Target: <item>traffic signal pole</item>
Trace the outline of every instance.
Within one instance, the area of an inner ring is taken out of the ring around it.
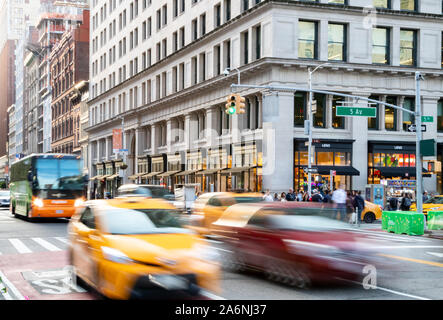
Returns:
[[[422,139],[422,134],[421,125],[422,121],[421,116],[422,116],[421,107],[421,102],[420,81],[424,79],[418,70],[415,74],[416,96],[415,106],[416,130],[416,178],[417,182],[416,207],[417,212],[423,212],[423,190],[422,163],[420,146],[420,142]],[[424,222],[425,230],[426,228],[426,219]]]
[[[312,132],[313,122],[312,101],[312,95],[313,97],[312,88],[312,73],[310,68],[308,69],[309,79],[309,100],[308,104],[309,124],[308,147],[308,194],[310,198],[312,194],[312,176],[311,172],[312,166]]]

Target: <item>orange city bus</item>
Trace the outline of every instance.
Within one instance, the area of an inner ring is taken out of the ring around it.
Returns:
[[[80,206],[86,199],[87,185],[87,178],[82,172],[82,161],[80,156],[60,154],[32,154],[12,164],[10,170],[10,190],[11,194],[10,211],[14,216],[21,215],[30,219],[38,217],[59,217],[70,218],[75,212],[76,207]]]

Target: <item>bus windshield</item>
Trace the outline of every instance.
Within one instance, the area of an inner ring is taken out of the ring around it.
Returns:
[[[84,186],[81,167],[81,160],[75,159],[42,159],[40,158],[36,160],[35,166],[37,183],[37,189],[42,190],[48,189],[53,190],[82,190]]]

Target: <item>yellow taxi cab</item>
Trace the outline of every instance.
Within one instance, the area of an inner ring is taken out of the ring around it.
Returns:
[[[443,211],[443,195],[436,195],[431,197],[427,200],[423,202],[423,212],[426,216],[428,212],[429,211]],[[411,204],[410,210],[412,211],[416,211],[416,204],[415,202]]]
[[[381,219],[382,215],[383,208],[380,206],[376,204],[372,203],[368,201],[365,201],[365,205],[364,209],[361,214],[361,220],[367,223],[371,223],[375,221],[376,220]]]
[[[177,210],[165,200],[132,197],[120,199],[88,201],[72,218],[68,226],[69,242],[69,258],[75,274],[75,278],[85,283],[106,297],[113,299],[167,299],[171,297],[199,297],[203,291],[218,292],[220,268],[214,257],[214,253],[202,238],[189,229],[183,228],[177,216]]]
[[[206,193],[198,197],[194,202],[192,215],[193,217],[193,225],[189,226],[190,228],[203,235],[211,234],[212,223],[218,220],[222,215],[226,209],[235,204],[255,203],[263,201],[263,195],[259,193],[245,193],[223,192],[214,192],[212,193]]]

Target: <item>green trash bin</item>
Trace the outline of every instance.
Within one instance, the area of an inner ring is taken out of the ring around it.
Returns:
[[[397,234],[420,235],[424,235],[424,214],[411,211],[383,211],[382,216],[382,229],[389,232],[393,232]]]
[[[443,230],[443,211],[428,211],[427,217],[427,221],[428,229],[431,230]]]

